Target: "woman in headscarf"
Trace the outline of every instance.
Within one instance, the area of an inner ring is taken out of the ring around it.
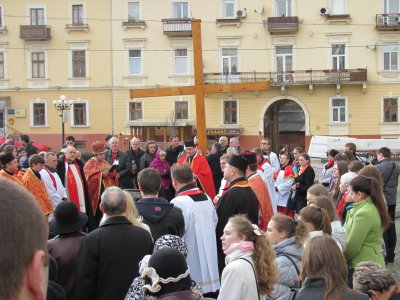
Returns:
[[[163,150],[158,150],[155,158],[150,164],[149,168],[155,169],[160,175],[161,177],[161,185],[160,189],[159,194],[158,196],[166,199],[169,201],[174,197],[171,195],[170,196],[168,192],[170,185],[170,166],[166,159],[166,152]]]

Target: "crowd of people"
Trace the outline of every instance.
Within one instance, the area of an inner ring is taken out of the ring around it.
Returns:
[[[327,162],[317,176],[305,148],[298,146],[291,151],[287,146],[279,153],[273,153],[271,139],[265,138],[252,149],[241,149],[239,137],[221,137],[204,156],[193,139],[181,143],[178,136],[171,136],[168,149],[161,149],[155,141],[148,141],[144,150],[138,137],[131,139],[129,151],[121,151],[119,138],[108,135],[105,142],[97,141],[91,145],[93,156],[85,162],[79,157],[73,136],[67,137],[63,148],[58,152],[38,152],[26,137],[24,147],[18,149],[9,141],[0,147],[0,234],[1,242],[0,299],[126,299],[238,299],[400,299],[400,287],[385,265],[394,262],[396,242],[395,215],[397,189],[400,167],[391,160],[391,150],[384,147],[378,150],[378,164],[366,166],[357,158],[355,144],[349,143],[342,152],[333,148],[327,152]],[[142,196],[137,199],[130,192],[136,188]]]

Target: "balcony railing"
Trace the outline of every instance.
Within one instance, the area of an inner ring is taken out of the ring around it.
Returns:
[[[51,30],[49,26],[45,25],[20,25],[20,38],[27,41],[46,41],[51,39]]]
[[[164,19],[162,20],[163,26],[163,31],[165,35],[173,37],[191,37],[192,35],[192,30],[191,19],[186,18],[184,19]]]
[[[382,31],[395,31],[400,30],[400,14],[377,14],[376,17],[376,29]]]
[[[126,28],[142,28],[146,27],[146,22],[142,20],[130,19],[126,20],[128,21],[123,21],[122,24],[123,27]]]
[[[222,73],[204,73],[204,80],[205,84],[241,83],[263,81],[268,80],[272,86],[293,85],[333,84],[348,84],[363,83],[367,82],[367,68],[362,68],[358,69],[330,70],[303,70],[284,72],[239,72],[226,74]]]
[[[279,34],[294,33],[298,31],[298,17],[270,17],[266,20],[264,20],[264,26],[269,30],[267,31],[271,34]]]

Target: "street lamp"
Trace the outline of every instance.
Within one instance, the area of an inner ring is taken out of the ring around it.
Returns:
[[[65,132],[64,125],[64,111],[67,111],[71,109],[72,105],[72,101],[68,100],[67,100],[65,95],[61,95],[59,100],[53,100],[53,104],[56,109],[57,110],[61,113],[60,114],[62,125],[62,140],[61,147],[63,146],[64,142],[64,136]]]

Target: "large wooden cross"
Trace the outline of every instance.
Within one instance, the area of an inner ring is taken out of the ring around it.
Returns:
[[[155,88],[134,89],[130,89],[130,98],[162,97],[163,96],[194,95],[196,101],[197,135],[199,146],[203,153],[206,153],[206,145],[207,147],[206,134],[205,107],[204,95],[207,94],[222,93],[241,92],[246,91],[265,90],[269,89],[269,81],[249,82],[244,83],[214,84],[204,85],[203,62],[202,53],[201,30],[201,19],[193,19],[192,22],[193,52],[195,85],[191,86],[183,86]]]

